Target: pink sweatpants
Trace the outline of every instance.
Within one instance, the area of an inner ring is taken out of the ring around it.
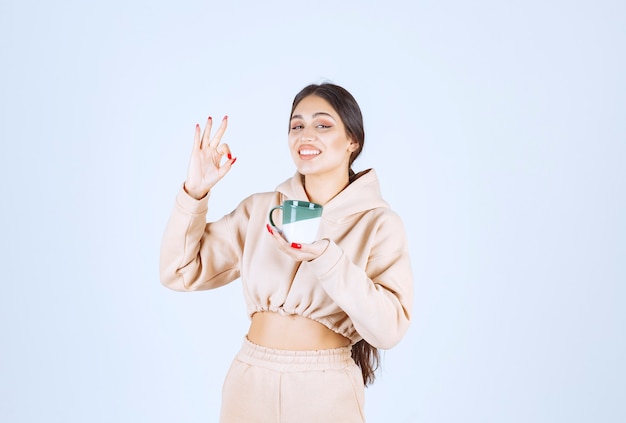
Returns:
[[[363,407],[364,403],[364,385],[360,370],[351,357],[351,347],[314,351],[290,351],[269,349],[252,343],[246,339],[241,350],[233,361],[225,380],[223,388],[221,418],[221,423],[364,423]]]

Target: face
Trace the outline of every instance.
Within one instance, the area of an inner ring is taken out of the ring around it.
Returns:
[[[331,176],[335,174],[344,177],[348,174],[350,154],[358,148],[358,144],[348,137],[345,127],[338,114],[327,101],[320,97],[313,95],[306,97],[296,106],[291,117],[289,136],[289,146],[293,160],[299,172],[304,175],[324,175]]]

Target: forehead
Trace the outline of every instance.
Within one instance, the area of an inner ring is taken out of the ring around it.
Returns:
[[[300,117],[305,118],[310,117],[317,113],[325,113],[337,118],[337,113],[330,104],[324,99],[318,96],[314,95],[309,95],[301,100],[295,108],[293,112],[292,116],[298,115]]]

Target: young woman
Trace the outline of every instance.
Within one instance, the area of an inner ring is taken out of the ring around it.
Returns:
[[[213,289],[240,278],[251,323],[240,352],[234,360],[224,383],[221,422],[363,422],[364,386],[373,381],[378,361],[378,348],[387,349],[398,343],[409,326],[412,301],[412,277],[406,237],[402,221],[382,199],[375,171],[371,169],[355,174],[350,167],[364,146],[364,130],[360,108],[351,94],[337,84],[309,85],[295,96],[290,117],[288,144],[297,172],[271,192],[254,194],[242,201],[234,211],[215,222],[205,222],[210,190],[231,170],[236,161],[227,145],[220,142],[228,124],[226,116],[212,138],[212,118],[208,119],[204,132],[197,126],[187,178],[179,193],[163,237],[160,268],[162,283],[171,289],[185,291]],[[305,200],[324,205],[318,241],[310,244],[290,243],[267,223],[269,209],[288,199]]]

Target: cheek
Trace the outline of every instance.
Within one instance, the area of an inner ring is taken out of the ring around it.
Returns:
[[[289,143],[291,144],[296,142],[300,137],[301,136],[300,131],[294,130],[289,130],[287,138]]]
[[[294,158],[298,157],[298,154],[296,146],[296,142],[290,138],[289,140],[288,138],[288,148],[290,155]]]

